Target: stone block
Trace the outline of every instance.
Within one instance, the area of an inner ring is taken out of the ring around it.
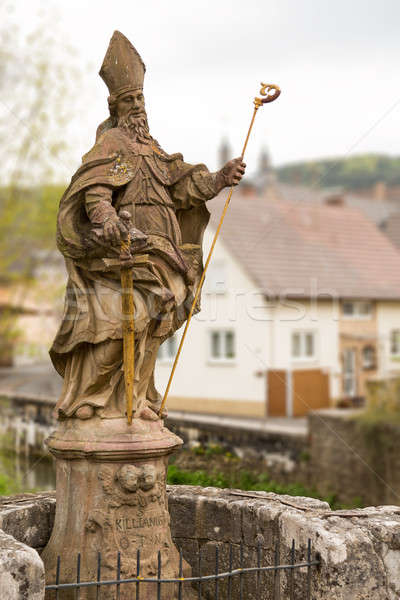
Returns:
[[[171,529],[175,538],[196,538],[196,510],[198,494],[196,493],[199,488],[194,488],[192,493],[189,486],[167,486],[169,510],[171,521]],[[177,493],[178,487],[182,487],[182,491]],[[185,492],[187,488],[187,494]]]
[[[4,497],[0,498],[0,528],[6,533],[13,536],[17,540],[35,549],[41,549],[47,544],[53,526],[56,502],[55,493],[48,492],[33,494],[25,494],[16,496],[9,498]]]
[[[197,575],[198,569],[197,565],[198,561],[199,544],[197,540],[192,539],[188,539],[178,538],[174,537],[173,540],[179,550],[182,550],[182,554],[184,559],[193,567],[193,575]]]
[[[37,552],[33,549],[19,542],[11,536],[6,534],[0,530],[0,596],[1,600],[43,600],[44,596],[44,566]]]
[[[217,542],[240,543],[242,536],[241,507],[241,501],[234,496],[230,497],[227,493],[222,490],[214,491],[207,493],[208,488],[204,488],[204,496],[200,497],[196,505],[196,537],[203,539],[209,539]]]

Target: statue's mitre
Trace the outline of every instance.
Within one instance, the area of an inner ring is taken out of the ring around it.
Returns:
[[[118,31],[115,31],[111,39],[99,73],[109,90],[110,94],[117,96],[128,91],[132,91],[142,89],[143,85],[145,70],[145,66],[138,52],[126,37]]]

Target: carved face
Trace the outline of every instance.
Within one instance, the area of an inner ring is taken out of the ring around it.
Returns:
[[[131,91],[121,95],[116,101],[116,105],[117,117],[120,118],[130,115],[134,116],[134,117],[145,114],[145,105],[144,98],[142,90],[138,90],[134,91]]]
[[[121,486],[125,491],[130,492],[135,492],[138,488],[138,483],[141,472],[140,470],[132,465],[125,465],[118,471],[117,478]]]
[[[156,481],[156,471],[154,465],[145,465],[142,469],[142,474],[141,474],[139,483],[142,490],[146,491],[151,489],[155,485]]]

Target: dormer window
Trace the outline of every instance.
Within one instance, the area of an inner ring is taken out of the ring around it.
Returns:
[[[373,307],[372,302],[368,301],[344,301],[342,305],[342,313],[344,318],[351,319],[367,319],[371,318],[373,311]]]

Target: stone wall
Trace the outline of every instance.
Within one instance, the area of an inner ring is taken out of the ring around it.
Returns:
[[[278,425],[272,425],[267,421],[260,421],[248,419],[241,421],[224,417],[216,419],[211,415],[200,415],[171,411],[167,421],[168,428],[188,443],[217,444],[241,457],[265,461],[274,477],[275,465],[279,475],[281,463],[291,464],[293,470],[298,468],[300,456],[307,450],[307,435],[304,427],[296,429],[285,425],[282,419]],[[29,454],[43,455],[44,441],[57,426],[53,414],[55,399],[32,394],[11,394],[7,397],[0,395],[0,436],[4,436],[1,442],[6,449]]]
[[[318,500],[263,493],[182,486],[170,486],[168,490],[172,530],[175,543],[182,548],[185,557],[197,573],[198,555],[202,553],[203,574],[213,573],[215,566],[215,548],[219,549],[223,568],[227,567],[229,543],[233,545],[235,561],[238,561],[239,544],[243,542],[245,566],[256,565],[256,546],[261,543],[264,565],[273,563],[274,550],[277,542],[281,552],[281,562],[288,560],[292,539],[300,550],[295,559],[303,559],[308,538],[312,540],[313,550],[320,556],[321,564],[313,573],[312,600],[398,600],[400,593],[400,508],[391,506],[347,511],[331,511],[327,504]],[[54,494],[43,493],[0,500],[0,587],[1,600],[38,600],[42,598],[43,572],[38,555],[32,548],[40,552],[50,535],[55,507]],[[244,575],[244,599],[249,600],[255,599],[255,575]],[[306,572],[295,572],[296,598],[305,598]],[[268,600],[273,597],[271,576],[263,578],[261,599]],[[281,600],[287,599],[287,577],[283,572],[280,576]],[[220,599],[226,598],[226,585],[220,584]],[[214,596],[211,590],[206,591],[203,599],[212,600]]]
[[[343,503],[353,503],[356,498],[363,504],[400,504],[400,427],[392,424],[382,424],[366,425],[359,419],[361,411],[335,410],[318,411],[309,415],[310,448],[309,475],[310,484],[316,486],[321,494],[335,494]]]
[[[199,443],[205,446],[210,445],[218,445],[240,457],[273,463],[274,458],[278,463],[286,458],[295,465],[300,461],[300,457],[307,448],[307,436],[305,432],[288,427],[287,428],[282,420],[279,425],[274,427],[263,427],[269,424],[268,421],[262,422],[255,421],[253,427],[248,424],[249,419],[244,422],[235,422],[230,424],[229,417],[223,421],[214,420],[203,416],[179,413],[175,415],[172,412],[167,421],[168,428],[184,440],[185,444],[190,446],[195,443]]]

